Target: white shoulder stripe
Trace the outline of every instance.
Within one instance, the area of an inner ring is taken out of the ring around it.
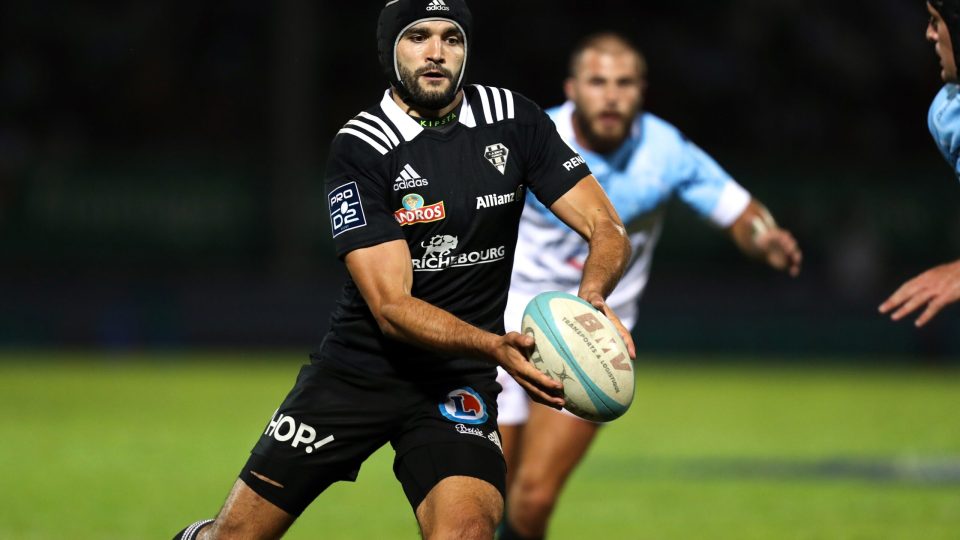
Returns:
[[[381,140],[387,148],[392,148],[390,141],[383,132],[370,125],[354,119],[347,122],[345,127],[348,126],[355,126],[363,129]]]
[[[349,134],[359,138],[366,142],[379,152],[381,155],[385,155],[389,151],[371,138],[365,134],[356,130],[348,128],[343,128],[337,133]]]
[[[390,127],[382,120],[378,117],[374,115],[368,113],[364,111],[358,115],[366,119],[371,120],[377,123],[391,140],[394,146],[399,145],[399,139]]]
[[[511,91],[507,89],[502,89],[505,95],[506,101],[506,113],[508,119],[515,119],[514,99]]]
[[[493,120],[488,99],[485,88],[479,85],[475,85],[481,99],[481,103],[484,114],[485,119],[487,124],[492,124]]]
[[[495,113],[497,121],[501,121],[504,119],[502,102],[500,94],[500,89],[492,87],[488,87],[492,95],[495,108]]]
[[[474,118],[473,109],[467,98],[466,93],[464,93],[463,102],[462,112],[461,113],[460,122],[466,126],[471,128],[476,127],[476,119]]]

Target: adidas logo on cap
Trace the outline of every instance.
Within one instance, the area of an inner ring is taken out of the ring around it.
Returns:
[[[406,164],[400,174],[396,179],[392,190],[397,191],[427,186],[429,185],[429,181],[423,178],[408,164]]]
[[[432,0],[426,8],[426,11],[449,11],[450,9],[443,0]]]

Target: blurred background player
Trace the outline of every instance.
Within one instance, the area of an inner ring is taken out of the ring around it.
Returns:
[[[960,100],[957,95],[960,88],[957,83],[957,65],[954,46],[960,39],[960,0],[934,0],[926,3],[930,16],[926,30],[926,38],[935,45],[935,50],[940,60],[941,78],[945,84],[933,100],[928,115],[928,127],[941,153],[960,178]],[[930,269],[903,284],[879,307],[882,314],[892,313],[891,318],[897,321],[918,310],[924,308],[915,322],[916,327],[922,327],[947,305],[960,300],[960,259]]]
[[[768,210],[730,177],[718,164],[667,122],[641,109],[646,82],[646,62],[639,50],[621,35],[605,32],[586,37],[571,54],[569,79],[565,82],[566,104],[548,111],[562,137],[585,158],[626,224],[634,254],[621,282],[607,301],[629,329],[636,323],[636,302],[647,282],[654,246],[659,236],[667,203],[674,195],[717,226],[728,231],[736,245],[745,253],[795,277],[800,271],[801,253],[791,233],[778,227]],[[501,531],[501,539],[543,538],[557,497],[570,472],[584,455],[599,425],[544,407],[531,407],[523,390],[502,371],[498,378],[504,390],[498,399],[501,431],[508,465],[508,489],[506,519]],[[508,329],[518,330],[524,307],[533,296],[547,290],[576,292],[587,253],[587,244],[538,203],[529,199],[523,211],[505,322]]]

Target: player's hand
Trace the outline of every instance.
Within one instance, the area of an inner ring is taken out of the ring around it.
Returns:
[[[949,304],[960,300],[960,260],[951,263],[945,264],[933,268],[906,282],[893,293],[879,308],[880,313],[887,314],[892,311],[891,320],[898,321],[922,307],[927,306],[914,323],[916,327],[921,327],[929,321],[944,307]]]
[[[563,384],[536,369],[528,359],[534,345],[534,337],[514,332],[510,332],[502,337],[496,356],[498,362],[510,376],[514,378],[534,401],[559,410],[566,404],[563,396]]]
[[[766,262],[776,270],[786,271],[793,277],[798,276],[801,270],[802,254],[797,242],[790,232],[779,227],[775,227],[759,234],[754,240],[755,245]]]
[[[582,298],[588,302],[603,313],[615,326],[627,347],[631,360],[636,360],[636,352],[634,343],[630,332],[622,323],[618,317],[608,305],[600,293],[585,293]]]

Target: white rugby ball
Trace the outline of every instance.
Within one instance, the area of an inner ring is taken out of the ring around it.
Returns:
[[[530,358],[535,367],[552,378],[563,383],[567,411],[590,421],[605,422],[617,418],[626,412],[632,402],[634,393],[634,370],[626,345],[611,321],[589,303],[578,297],[564,292],[545,292],[534,297],[525,309],[522,321],[522,332],[535,338],[535,349]]]

